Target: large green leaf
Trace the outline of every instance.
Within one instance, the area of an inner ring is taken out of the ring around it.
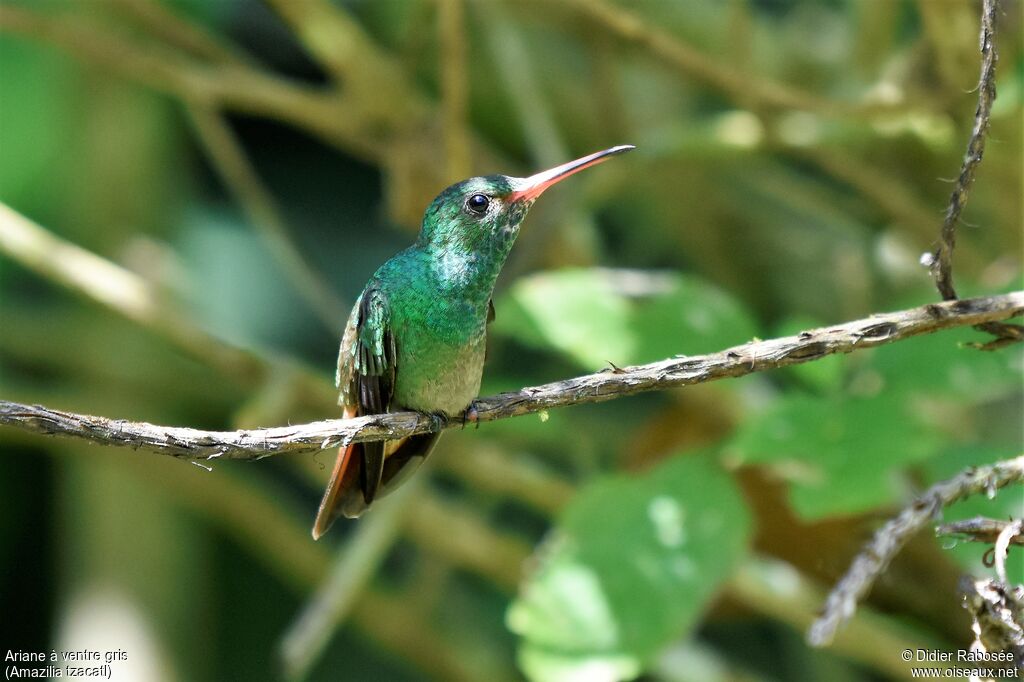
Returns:
[[[901,467],[933,455],[941,442],[940,436],[917,415],[913,405],[897,395],[888,394],[866,398],[838,396],[823,398],[796,394],[781,399],[765,412],[745,422],[733,438],[730,448],[741,461],[752,463],[769,463],[779,476],[788,481],[791,504],[800,515],[812,519],[831,515],[857,513],[897,499],[902,489],[898,472]]]
[[[870,367],[876,374],[877,390],[926,394],[934,398],[957,399],[974,401],[990,398],[1020,387],[1024,350],[1012,346],[996,352],[981,352],[965,344],[989,340],[985,335],[971,329],[958,329],[905,340],[873,351]]]
[[[625,680],[637,676],[653,656],[692,627],[717,587],[744,553],[749,533],[749,518],[745,504],[732,479],[705,455],[676,457],[643,477],[615,476],[595,481],[578,494],[563,513],[552,536],[539,551],[536,568],[527,579],[508,613],[508,626],[521,637],[519,664],[531,680]]]
[[[495,331],[534,347],[557,349],[586,368],[593,369],[612,363],[626,365],[652,361],[679,354],[695,354],[712,351],[747,341],[755,334],[755,325],[751,317],[734,299],[702,280],[677,273],[595,269],[570,269],[543,273],[520,279],[499,302]]]
[[[767,463],[789,484],[790,499],[796,511],[807,518],[856,513],[904,498],[907,490],[899,472],[908,464],[926,461],[940,452],[948,442],[962,442],[977,424],[975,405],[1020,389],[1020,351],[1012,348],[988,354],[962,345],[979,337],[978,332],[967,329],[909,339],[862,354],[856,360],[838,359],[837,374],[817,370],[799,375],[819,388],[834,389],[845,383],[849,394],[834,394],[824,398],[795,394],[785,395],[764,412],[745,421],[731,443],[741,461]],[[803,367],[818,368],[820,360]],[[844,369],[855,368],[844,377]]]

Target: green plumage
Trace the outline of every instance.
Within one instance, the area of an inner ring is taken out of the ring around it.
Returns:
[[[369,281],[354,306],[343,335],[336,378],[347,417],[410,409],[454,418],[466,412],[479,391],[486,350],[486,327],[492,312],[491,300],[495,282],[518,235],[520,224],[534,201],[545,189],[568,175],[631,147],[616,147],[524,179],[498,175],[472,178],[445,189],[427,209],[417,242],[383,264]],[[439,434],[426,434],[394,442],[355,444],[343,448],[323,499],[313,533],[318,538],[339,514],[355,518],[368,508],[373,500],[396,486],[428,455]]]

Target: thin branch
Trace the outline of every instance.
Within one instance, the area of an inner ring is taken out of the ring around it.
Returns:
[[[247,552],[300,596],[305,596],[328,576],[331,562],[330,545],[310,542],[307,518],[291,513],[271,487],[260,485],[247,477],[197,475],[191,467],[161,467],[135,460],[125,463],[125,470],[155,491],[170,495],[172,500],[183,507],[195,511],[229,535]],[[357,594],[348,623],[387,652],[413,664],[434,679],[467,681],[503,679],[487,666],[454,652],[447,637],[434,626],[437,618],[417,604],[413,593],[368,584]],[[435,518],[434,533],[445,534],[447,519]],[[62,457],[74,457],[77,448],[56,449]]]
[[[979,516],[969,519],[939,525],[935,530],[936,537],[951,537],[958,541],[973,542],[988,544],[994,544],[1005,529],[1010,526],[1013,522],[987,518]],[[1011,537],[1010,542],[1017,545],[1024,546],[1024,535],[1018,534]]]
[[[552,408],[603,401],[647,391],[664,390],[807,362],[831,355],[880,346],[924,333],[1000,320],[1024,314],[1024,290],[996,296],[939,303],[863,319],[767,341],[755,341],[708,355],[672,358],[650,364],[610,370],[475,400],[475,421],[483,422],[545,411]],[[0,401],[0,422],[39,433],[83,438],[99,444],[127,447],[187,459],[257,459],[278,454],[303,452],[337,446],[344,442],[362,442],[397,438],[464,425],[462,418],[448,419],[415,412],[402,412],[265,429],[222,432],[156,425],[75,414],[42,407]]]
[[[348,104],[334,92],[308,86],[249,67],[204,64],[158,44],[141,44],[87,22],[65,15],[50,15],[4,4],[0,6],[0,31],[18,34],[59,47],[78,59],[163,93],[188,101],[199,101],[215,107],[277,119],[310,132],[326,142],[372,162],[379,162],[385,155],[385,144],[370,129],[367,118],[362,113],[345,109]]]
[[[876,532],[873,538],[856,557],[847,572],[830,593],[821,616],[812,624],[806,636],[812,646],[826,646],[831,643],[837,631],[856,612],[857,602],[865,596],[877,578],[909,539],[938,516],[944,508],[968,496],[984,493],[991,495],[997,490],[1013,482],[1024,480],[1024,455],[1012,459],[966,470],[953,478],[936,484]]]
[[[327,578],[319,584],[316,592],[283,637],[280,645],[285,674],[288,679],[305,679],[311,667],[319,658],[330,637],[351,612],[358,599],[398,539],[410,508],[416,499],[424,478],[416,478],[411,485],[402,488],[382,503],[380,513],[372,515],[361,524],[343,548],[339,551]]]
[[[885,103],[881,102],[847,103],[819,96],[791,85],[773,80],[761,74],[746,73],[712,58],[673,35],[646,22],[642,17],[626,9],[598,0],[561,0],[572,6],[584,17],[624,41],[641,47],[687,76],[719,91],[742,106],[804,110],[832,116],[871,116],[907,110],[906,103]]]
[[[171,45],[182,49],[189,53],[216,63],[238,66],[248,66],[252,61],[233,46],[224,44],[199,25],[181,18],[166,5],[155,0],[106,0],[155,37]]]
[[[932,269],[937,288],[945,300],[952,300],[957,298],[952,275],[952,257],[956,240],[956,228],[983,156],[992,108],[996,95],[995,72],[998,54],[994,39],[997,19],[997,0],[983,0],[981,23],[980,48],[982,53],[981,72],[978,87],[978,102],[972,131],[959,175],[951,194],[941,230],[939,246],[933,255]]]
[[[978,86],[978,101],[973,126],[959,175],[952,191],[941,230],[939,247],[932,253],[927,254],[926,262],[930,265],[937,288],[944,300],[954,300],[958,297],[953,283],[952,258],[956,240],[956,230],[962,211],[968,200],[970,190],[983,157],[993,104],[996,97],[996,69],[998,54],[995,39],[999,11],[998,0],[983,0],[982,4],[980,38],[981,68]],[[978,328],[996,336],[995,340],[978,346],[984,350],[994,350],[1007,344],[1024,340],[1024,326],[989,323]]]
[[[61,239],[0,203],[0,251],[32,271],[89,299],[165,338],[188,354],[242,386],[274,393],[276,399],[293,400],[321,412],[331,409],[336,405],[337,393],[330,381],[290,359],[264,355],[232,345],[208,333],[162,298],[152,283],[112,262]],[[519,458],[501,458],[492,454],[477,457],[471,472],[476,483],[498,488],[540,508],[568,495],[567,487],[548,480]],[[469,475],[465,467],[458,467],[458,473],[464,478]]]
[[[999,534],[994,545],[994,559],[999,579],[1004,585],[1008,585],[1005,563],[1008,553],[1009,545],[1018,540],[1024,539],[1024,520],[1017,519],[1005,527]]]
[[[964,607],[972,617],[972,630],[976,638],[971,647],[971,651],[998,652],[1009,652],[1011,660],[1004,663],[1004,667],[1024,669],[1024,585],[1009,586],[1006,582],[990,578],[974,579],[966,576],[961,580],[960,589]]]
[[[722,590],[722,595],[737,600],[745,607],[788,625],[798,631],[805,629],[813,620],[816,609],[823,596],[821,587],[791,565],[774,558],[760,557],[755,555],[741,564]],[[837,653],[879,671],[888,679],[905,679],[907,672],[906,664],[901,661],[900,655],[904,650],[936,649],[936,643],[898,624],[895,620],[869,608],[859,610],[846,630],[837,636],[833,650]],[[949,665],[938,662],[939,666]]]
[[[390,133],[417,127],[431,114],[430,102],[424,97],[397,60],[380,48],[352,16],[341,6],[328,0],[268,0],[268,4],[285,21],[313,59],[332,77],[341,93],[355,109],[354,113],[377,128],[390,129]]]
[[[131,271],[62,239],[0,202],[0,251],[43,277],[86,297],[138,324],[163,336],[190,355],[199,359],[245,386],[260,385],[267,377],[271,369],[286,369],[301,385],[303,393],[313,399],[319,397],[323,404],[333,404],[334,391],[327,382],[320,380],[304,369],[283,360],[265,360],[249,350],[233,346],[205,331],[163,297],[153,284]]]
[[[200,102],[214,109],[266,117],[292,125],[360,159],[382,167],[387,175],[387,202],[395,219],[417,225],[436,188],[446,185],[445,166],[435,162],[443,147],[439,144],[441,119],[436,102],[425,96],[397,59],[379,47],[344,9],[325,0],[268,0],[327,72],[341,79],[333,87],[311,86],[251,66],[204,63],[165,43],[136,41],[67,13],[46,13],[0,3],[0,30],[56,46],[79,60],[188,103]],[[487,141],[467,128],[471,150],[479,166],[509,170],[515,167]]]
[[[258,231],[292,283],[318,317],[326,329],[333,333],[340,333],[347,308],[296,245],[273,196],[260,179],[222,113],[199,103],[193,103],[187,108],[192,121],[209,159],[223,181],[247,215],[249,220]]]

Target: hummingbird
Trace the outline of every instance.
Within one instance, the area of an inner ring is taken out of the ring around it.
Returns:
[[[628,144],[600,151],[525,178],[496,175],[470,178],[444,189],[427,208],[416,243],[385,262],[371,278],[354,304],[341,340],[336,379],[345,418],[407,410],[466,419],[480,388],[485,357],[487,324],[495,318],[492,298],[495,282],[518,235],[521,223],[536,199],[551,186],[577,172],[634,148]],[[430,453],[440,436],[440,431],[389,441],[353,443],[341,447],[312,529],[313,539],[319,539],[339,516],[356,518],[409,477]]]

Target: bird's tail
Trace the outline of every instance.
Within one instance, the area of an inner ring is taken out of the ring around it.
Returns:
[[[318,539],[326,532],[338,517],[357,518],[368,509],[373,500],[385,496],[404,482],[428,456],[441,433],[427,433],[388,442],[385,449],[385,463],[380,489],[372,499],[366,501],[362,487],[363,447],[362,443],[353,443],[340,448],[331,477],[321,502],[312,531],[313,539]]]
[[[334,468],[319,507],[312,531],[313,540],[319,539],[329,528],[340,514],[352,518],[357,517],[366,509],[359,483],[362,464],[362,446],[357,442],[340,448]]]

